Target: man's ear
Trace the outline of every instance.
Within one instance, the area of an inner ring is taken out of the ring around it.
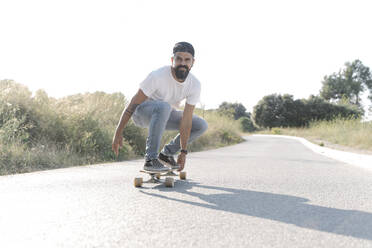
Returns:
[[[195,59],[193,57],[191,67],[192,68],[195,62]]]

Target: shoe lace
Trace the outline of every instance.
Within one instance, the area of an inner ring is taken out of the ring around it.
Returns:
[[[158,159],[154,159],[152,162],[153,167],[156,168],[163,168],[164,166]]]

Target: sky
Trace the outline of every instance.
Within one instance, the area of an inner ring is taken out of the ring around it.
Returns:
[[[121,92],[129,99],[135,94],[141,81],[152,71],[171,63],[172,49],[177,41],[187,41],[195,47],[195,64],[191,71],[202,83],[201,103],[196,107],[217,108],[223,101],[242,103],[250,113],[261,98],[270,94],[291,94],[296,99],[318,94],[322,86],[323,77],[339,71],[345,63],[360,59],[364,64],[372,69],[372,14],[372,1],[316,0],[309,1],[293,0],[256,0],[203,1],[149,0],[118,1],[70,0],[57,1],[51,0],[0,0],[0,79],[11,79],[26,86],[34,92],[39,89],[45,90],[49,96],[57,98],[78,93],[101,91],[108,93]]]

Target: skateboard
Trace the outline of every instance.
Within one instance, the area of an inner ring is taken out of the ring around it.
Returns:
[[[178,174],[173,171],[177,170],[175,169],[164,172],[157,172],[142,170],[139,171],[143,173],[149,174],[151,178],[144,182],[142,177],[138,177],[134,179],[134,186],[137,187],[142,187],[143,182],[144,183],[164,183],[166,187],[174,187],[174,185],[175,179],[172,177],[178,176],[182,180],[186,180],[186,172],[181,171]],[[162,180],[161,177],[165,177],[165,180]]]

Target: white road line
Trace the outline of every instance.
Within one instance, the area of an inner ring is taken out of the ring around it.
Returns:
[[[326,147],[322,147],[318,145],[312,143],[305,139],[300,137],[281,135],[266,135],[256,134],[251,136],[257,136],[274,137],[285,138],[297,140],[313,151],[320,154],[342,162],[352,165],[361,167],[365,169],[370,170],[372,171],[372,155],[357,154],[355,153],[348,152],[331,149]]]

